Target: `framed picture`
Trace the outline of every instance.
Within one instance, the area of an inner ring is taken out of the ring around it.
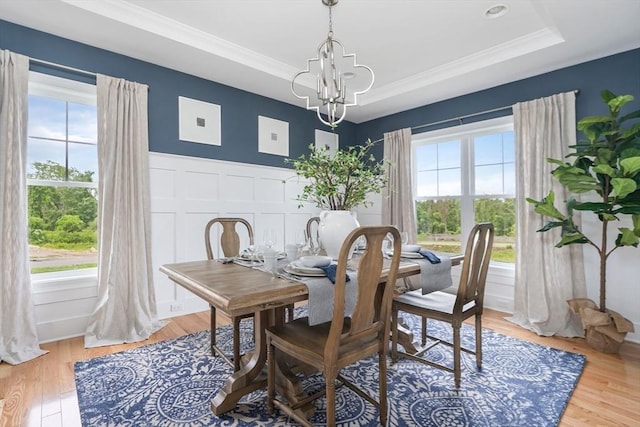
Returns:
[[[289,156],[289,126],[288,122],[278,120],[262,116],[258,116],[258,151],[262,153],[266,153],[284,156]]]
[[[184,97],[178,97],[179,109],[179,140],[219,146],[221,145],[221,109],[220,105],[205,102]]]
[[[315,129],[315,145],[316,149],[322,148],[326,149],[328,154],[333,155],[338,150],[339,144],[339,135],[335,133]]]

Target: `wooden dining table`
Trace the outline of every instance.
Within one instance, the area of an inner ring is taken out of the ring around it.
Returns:
[[[267,352],[265,334],[266,327],[284,321],[284,306],[308,299],[308,288],[304,283],[280,278],[258,269],[231,263],[223,263],[213,260],[201,260],[161,265],[160,271],[167,275],[172,281],[195,294],[219,310],[231,315],[254,313],[254,322],[255,348],[244,355],[241,361],[241,369],[233,373],[212,401],[212,410],[217,416],[231,410],[244,395],[266,386],[266,362]],[[291,402],[301,401],[306,396],[295,376],[286,370],[286,366],[279,366],[278,370],[279,374],[279,390]],[[402,260],[398,273],[398,279],[420,274],[420,266],[407,260]],[[407,329],[400,332],[399,341],[408,352],[415,352],[412,334]],[[451,256],[452,265],[457,265],[462,261],[463,255]],[[381,282],[386,280],[388,271],[384,269],[380,278]]]

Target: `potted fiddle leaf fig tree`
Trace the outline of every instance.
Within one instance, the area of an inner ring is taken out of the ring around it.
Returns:
[[[597,350],[608,353],[616,353],[628,332],[634,332],[633,324],[622,316],[606,307],[607,262],[613,252],[623,247],[638,247],[640,240],[640,122],[634,119],[640,118],[640,109],[623,115],[622,108],[634,99],[631,95],[616,95],[606,89],[600,94],[608,109],[608,115],[585,117],[578,122],[577,127],[587,138],[588,144],[580,144],[570,147],[576,150],[565,157],[574,159],[570,162],[549,158],[549,162],[558,165],[551,173],[573,195],[564,202],[566,209],[564,213],[555,207],[554,192],[550,193],[540,201],[527,198],[535,207],[535,212],[551,219],[539,232],[545,232],[555,228],[561,228],[561,238],[556,247],[560,247],[572,244],[588,244],[596,250],[599,256],[599,307],[591,300],[584,298],[567,301],[572,311],[580,316],[588,344]],[[573,220],[575,212],[591,212],[600,222],[600,232],[595,236],[586,236]],[[631,227],[619,227],[615,241],[609,241],[608,224],[623,219],[631,219]],[[581,200],[575,199],[574,195],[581,195]]]
[[[368,194],[381,192],[387,182],[384,165],[385,161],[378,161],[369,150],[376,144],[369,139],[365,144],[346,148],[331,153],[326,149],[309,146],[310,152],[308,156],[303,155],[296,159],[285,159],[285,161],[292,164],[298,177],[308,180],[297,199],[301,203],[311,203],[322,209],[318,231],[321,243],[327,255],[337,259],[343,240],[359,224],[352,210],[359,206],[368,206]]]

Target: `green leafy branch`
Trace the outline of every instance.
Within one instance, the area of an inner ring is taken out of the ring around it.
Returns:
[[[303,155],[296,159],[285,159],[285,162],[292,163],[297,175],[310,181],[304,187],[297,199],[300,203],[309,202],[320,208],[330,210],[350,210],[360,205],[368,206],[367,197],[368,193],[378,193],[385,187],[387,180],[384,167],[385,161],[376,162],[375,157],[368,151],[376,144],[369,139],[366,144],[339,150],[332,155],[326,148],[316,149],[313,145],[309,145],[310,153],[307,157]]]

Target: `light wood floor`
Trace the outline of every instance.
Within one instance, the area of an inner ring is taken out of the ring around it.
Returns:
[[[80,422],[73,371],[74,362],[164,340],[207,329],[209,324],[208,311],[195,314],[173,318],[167,326],[142,343],[85,349],[81,337],[41,345],[49,353],[34,360],[15,366],[0,363],[0,409],[2,413],[0,426],[22,426],[63,427],[80,426]],[[569,351],[586,354],[587,362],[583,373],[560,422],[560,426],[640,426],[640,345],[624,343],[618,355],[603,354],[589,348],[583,339],[540,337],[503,319],[507,314],[489,310],[483,316],[483,327],[510,336]]]

